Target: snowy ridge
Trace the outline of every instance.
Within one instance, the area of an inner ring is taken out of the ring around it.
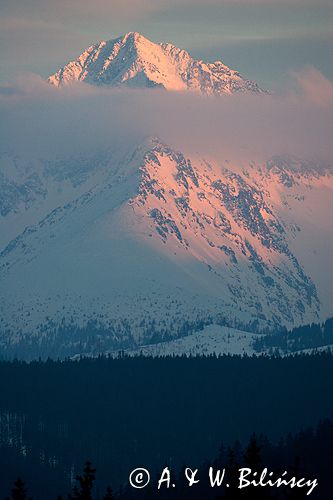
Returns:
[[[188,356],[211,355],[252,355],[256,354],[253,348],[253,342],[259,335],[214,324],[205,327],[202,331],[171,341],[148,345],[143,345],[136,349],[125,350],[124,354],[130,356],[136,356],[140,355],[157,357],[160,356],[180,356],[184,355]],[[120,355],[116,351],[115,356]]]
[[[69,354],[104,351],[179,338],[214,323],[257,327],[290,326],[319,320],[332,313],[330,301],[332,281],[327,270],[333,268],[329,239],[333,231],[331,218],[333,181],[331,172],[315,165],[302,166],[301,160],[274,158],[265,164],[239,164],[182,153],[155,138],[127,151],[107,151],[88,158],[61,158],[26,162],[22,159],[4,154],[0,160],[1,217],[0,276],[0,342],[3,347],[29,345],[32,352],[40,343],[47,347],[51,341],[55,351]],[[84,330],[89,325],[90,336]]]
[[[49,77],[48,81],[58,87],[76,81],[82,81],[94,85],[100,85],[141,87],[162,87],[168,90],[177,91],[194,91],[209,95],[230,94],[238,92],[252,92],[259,93],[263,92],[256,83],[245,79],[236,71],[231,69],[220,61],[209,63],[194,59],[184,50],[180,49],[169,43],[155,44],[137,32],[130,32],[124,36],[108,41],[102,41],[86,49],[76,60],[72,61]]]

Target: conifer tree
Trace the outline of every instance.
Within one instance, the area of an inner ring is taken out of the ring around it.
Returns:
[[[298,487],[291,489],[289,488],[284,491],[285,498],[288,500],[300,500],[305,498],[305,494],[302,488],[296,488]],[[293,465],[290,469],[291,474],[296,477],[301,477],[300,470],[300,461],[299,457],[296,457],[296,458]]]
[[[115,500],[115,498],[113,494],[113,492],[111,488],[112,487],[107,487],[107,489],[106,493],[104,497],[104,500]]]
[[[257,472],[256,480],[258,480],[262,469],[261,449],[257,442],[257,438],[254,433],[250,439],[249,444],[244,453],[244,458],[245,466],[251,469],[252,474]],[[269,486],[265,487],[260,487],[248,486],[243,492],[244,497],[249,500],[267,500],[271,498],[271,492]]]
[[[83,471],[83,475],[76,475],[76,481],[78,482],[78,486],[74,486],[72,493],[68,496],[69,500],[92,500],[92,491],[95,478],[96,469],[93,468],[91,462],[87,460]]]
[[[230,487],[225,487],[225,491],[223,496],[220,498],[230,499],[235,500],[242,497],[238,488],[238,483],[239,469],[240,465],[238,464],[235,451],[233,449],[229,448],[227,452],[227,456],[228,458],[226,466],[226,483]]]
[[[244,455],[244,459],[246,466],[250,468],[254,471],[256,471],[260,468],[261,464],[260,448],[257,443],[257,439],[255,434],[254,433],[251,437],[249,444],[245,451]]]
[[[14,484],[14,486],[11,492],[13,500],[26,500],[27,498],[27,491],[25,487],[25,483],[23,481],[20,477],[18,477]]]

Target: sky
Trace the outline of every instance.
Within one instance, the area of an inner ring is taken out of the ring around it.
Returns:
[[[333,0],[55,0],[0,0],[0,85],[10,84],[13,80],[27,73],[38,74],[44,78],[72,59],[77,57],[86,47],[102,39],[111,39],[131,31],[137,31],[156,42],[170,42],[189,51],[192,56],[210,61],[220,59],[227,65],[240,71],[245,77],[256,80],[260,86],[277,91],[285,91],[294,80],[293,73],[312,66],[329,79],[333,80]]]

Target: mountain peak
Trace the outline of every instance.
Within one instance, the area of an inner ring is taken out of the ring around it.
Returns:
[[[232,94],[238,92],[250,92],[259,93],[263,92],[256,83],[243,78],[238,72],[225,65],[220,61],[210,63],[192,58],[187,51],[179,48],[170,43],[154,43],[138,32],[129,32],[119,37],[108,41],[102,41],[89,47],[76,59],[72,61],[49,77],[48,82],[58,87],[77,81],[82,81],[94,85],[122,86],[139,87],[161,87],[167,90],[180,91],[194,91],[207,95]]]
[[[137,42],[143,40],[147,40],[141,33],[131,31],[133,32],[128,32],[124,35],[120,37],[119,37],[122,41],[123,43],[127,43],[128,41],[133,42]]]

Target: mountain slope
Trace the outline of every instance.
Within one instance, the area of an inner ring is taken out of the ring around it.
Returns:
[[[142,87],[152,87],[159,86],[168,90],[181,91],[190,90],[209,95],[216,94],[229,94],[237,92],[262,92],[256,83],[246,80],[236,71],[229,68],[220,61],[208,63],[191,58],[187,52],[168,43],[154,44],[139,33],[131,32],[122,37],[108,41],[102,41],[88,48],[75,60],[65,66],[49,77],[48,81],[56,86],[66,85],[75,81],[83,81],[90,84],[99,85]]]
[[[310,235],[314,223],[325,241],[333,232],[331,216],[333,181],[332,174],[290,159],[275,158],[266,164],[237,165],[195,155],[186,155],[156,139],[151,139],[131,151],[106,151],[90,158],[67,158],[35,162],[3,156],[0,162],[2,200],[0,226],[0,276],[1,340],[4,351],[11,345],[11,352],[38,352],[38,345],[44,344],[46,354],[62,352],[66,354],[107,350],[120,346],[134,347],[143,343],[179,337],[213,323],[234,325],[289,326],[316,321],[328,314],[327,291],[321,279],[322,267],[332,269],[331,243],[325,247],[319,241],[311,241],[312,254],[302,243],[303,233]],[[316,212],[316,202],[325,197],[326,214]]]

